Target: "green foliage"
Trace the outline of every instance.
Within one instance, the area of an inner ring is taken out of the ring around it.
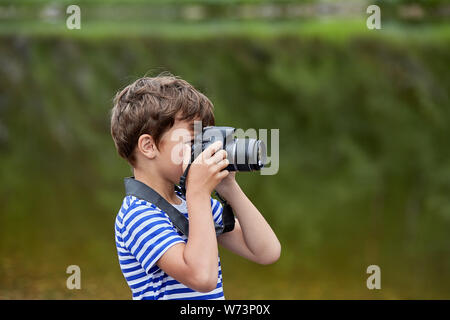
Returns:
[[[3,36],[0,40],[0,175],[2,182],[0,189],[0,251],[3,257],[0,263],[0,298],[130,298],[129,292],[119,270],[114,246],[113,223],[123,197],[122,178],[131,174],[128,165],[117,156],[109,132],[109,113],[114,93],[138,77],[168,71],[185,79],[205,93],[214,102],[217,123],[242,128],[280,128],[280,169],[277,175],[238,174],[238,182],[273,226],[283,245],[282,259],[271,267],[258,267],[222,251],[226,298],[448,298],[450,281],[447,271],[450,267],[449,230],[450,224],[450,152],[448,146],[450,111],[449,41],[447,29],[430,29],[432,41],[411,31],[400,29],[387,30],[384,36],[372,36],[367,33],[342,33],[336,24],[332,29],[311,24],[308,30],[324,29],[320,32],[279,32],[268,37],[237,33],[225,36],[163,38],[156,36],[77,38],[53,36]],[[65,290],[65,267],[78,263],[83,271],[85,287],[79,294]],[[383,274],[383,290],[378,294],[365,289],[366,267],[371,264],[379,264]]]

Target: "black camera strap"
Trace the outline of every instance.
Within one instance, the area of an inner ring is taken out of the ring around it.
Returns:
[[[124,179],[126,195],[134,196],[137,198],[144,200],[153,204],[166,213],[175,227],[183,234],[187,236],[189,231],[188,220],[184,215],[160,195],[154,190],[145,184],[137,180],[133,177],[128,177]],[[223,226],[222,226],[214,222],[216,234],[217,235],[233,230],[235,222],[233,213],[230,205],[217,194],[218,198],[222,202],[223,208],[222,216]],[[176,191],[178,191],[185,195],[185,186],[183,181],[183,187],[174,186]],[[187,169],[184,176],[186,177],[188,169]]]
[[[222,214],[223,230],[219,234],[232,231],[234,229],[235,223],[235,219],[233,211],[231,205],[228,204],[225,199],[221,197],[219,193],[215,190],[215,194],[221,203],[223,209]],[[186,187],[187,175],[189,171],[191,165],[191,161],[187,166],[183,174],[180,178],[180,188],[183,195],[186,195]],[[217,233],[217,228],[216,230],[216,235]]]
[[[187,166],[183,174],[180,178],[180,188],[183,195],[186,195],[186,185],[187,175],[191,165],[191,161]]]

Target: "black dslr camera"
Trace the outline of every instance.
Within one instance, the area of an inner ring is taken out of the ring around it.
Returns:
[[[234,137],[235,128],[220,126],[209,126],[203,128],[201,135],[194,137],[194,142],[192,146],[192,155],[191,162],[203,151],[211,144],[217,141],[222,141],[222,149],[227,150],[227,159],[229,160],[229,164],[225,169],[229,171],[251,171],[260,170],[265,165],[266,157],[266,147],[263,141],[250,138],[244,138],[242,139]]]
[[[266,147],[263,141],[251,138],[237,138],[233,136],[236,128],[228,127],[209,126],[203,128],[201,133],[198,133],[194,138],[194,142],[192,146],[191,160],[180,179],[180,183],[179,188],[182,193],[186,195],[186,180],[190,165],[200,153],[204,151],[208,146],[217,141],[222,141],[222,149],[227,150],[227,157],[229,164],[225,169],[229,171],[252,171],[259,170],[265,165],[266,159]],[[235,225],[235,218],[231,207],[216,191],[216,194],[223,206],[222,216],[223,226],[215,225],[216,235],[233,230]]]

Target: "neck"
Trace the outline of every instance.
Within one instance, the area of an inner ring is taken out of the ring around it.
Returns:
[[[145,170],[134,168],[134,175],[135,179],[140,181],[144,183],[155,191],[159,194],[166,200],[170,203],[179,204],[180,200],[176,196],[174,190],[174,184],[170,181],[167,180],[156,174],[152,174],[151,172]]]

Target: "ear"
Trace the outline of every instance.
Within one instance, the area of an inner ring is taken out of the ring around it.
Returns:
[[[144,134],[139,137],[137,145],[138,150],[146,157],[150,159],[154,159],[158,153],[158,150],[155,142],[152,136],[148,134]]]

